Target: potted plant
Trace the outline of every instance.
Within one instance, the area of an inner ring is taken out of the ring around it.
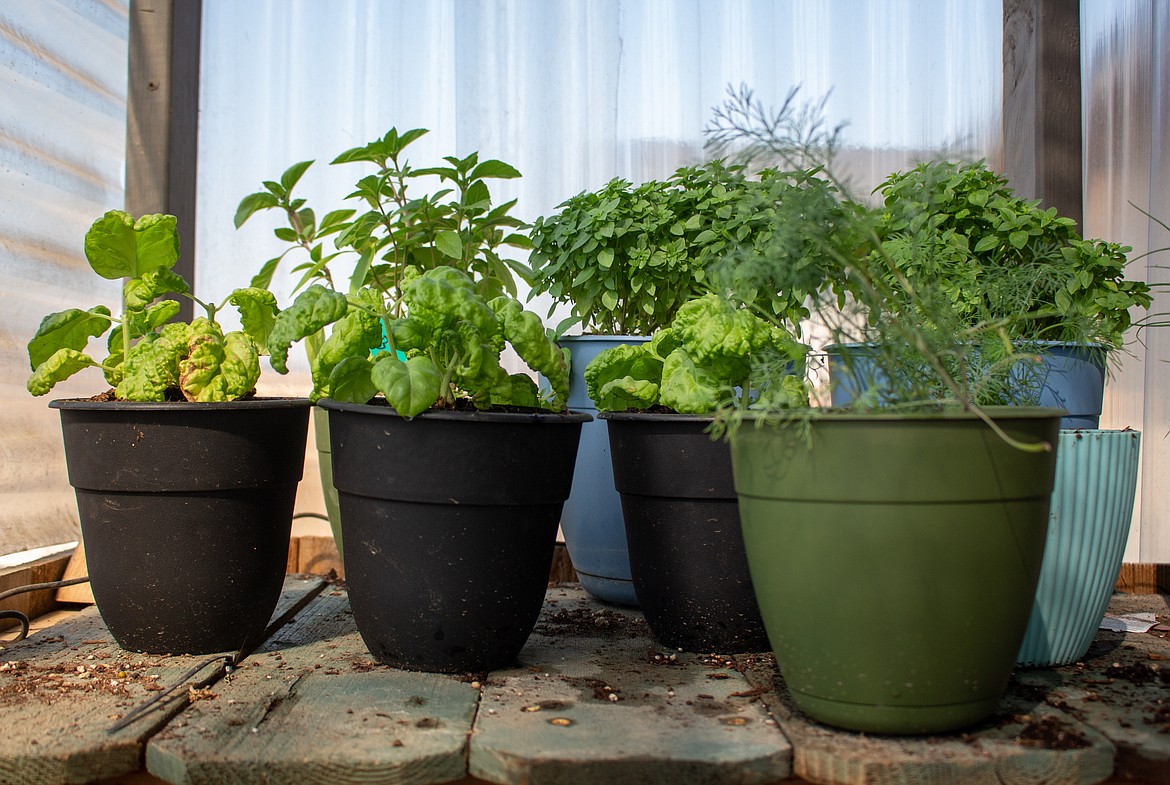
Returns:
[[[372,264],[361,265],[348,295],[320,284],[308,285],[276,319],[270,340],[272,366],[283,374],[291,344],[329,328],[331,332],[312,361],[313,398],[328,410],[334,484],[338,491],[345,563],[355,621],[372,655],[389,664],[420,671],[483,672],[512,662],[534,626],[544,596],[560,510],[571,483],[581,424],[590,417],[565,411],[569,375],[564,356],[536,316],[491,283],[448,265],[430,265],[425,232],[379,232]],[[551,389],[542,395],[530,375],[504,371],[499,355],[508,343],[531,369],[549,380]],[[386,170],[387,146],[384,138],[343,154],[345,161],[367,160]],[[460,260],[483,260],[498,236],[487,230],[460,246]],[[358,184],[368,202],[376,202],[396,175],[381,173]],[[438,174],[452,178],[460,167],[490,177],[500,167],[472,156]],[[362,238],[382,212],[376,206],[364,216],[357,216],[342,236]],[[484,203],[487,189],[475,189],[481,196],[474,209],[501,215]],[[432,195],[407,204],[429,204],[439,197]]]
[[[573,409],[597,413],[584,384],[583,370],[597,354],[613,346],[645,342],[653,331],[666,325],[684,302],[706,291],[705,269],[730,246],[760,241],[772,228],[759,209],[767,205],[768,191],[783,184],[747,179],[741,167],[717,161],[678,170],[671,178],[636,185],[615,178],[600,189],[576,195],[562,203],[555,214],[536,219],[531,230],[532,251],[529,259],[533,294],[549,294],[555,306],[571,304],[574,314],[557,327],[558,336],[578,322],[583,334],[559,338],[570,355],[571,378],[569,404]],[[619,497],[614,489],[606,422],[597,421],[584,427],[574,487],[562,517],[562,527],[572,561],[583,586],[596,598],[631,605],[638,603],[632,582]]]
[[[1010,353],[993,359],[973,350],[999,326],[963,327],[930,284],[906,289],[924,319],[893,318],[884,305],[895,295],[889,280],[900,272],[876,233],[880,217],[857,200],[845,198],[837,211],[810,187],[807,199],[790,198],[776,204],[774,248],[728,260],[743,268],[743,280],[765,278],[784,283],[800,274],[785,247],[813,247],[830,283],[811,307],[822,328],[836,344],[849,341],[860,328],[873,340],[879,373],[897,383],[897,398],[860,397],[845,409],[779,409],[764,402],[724,413],[732,434],[733,469],[749,566],[768,635],[790,693],[801,710],[826,723],[873,733],[930,733],[971,725],[993,712],[1008,681],[1025,630],[1043,554],[1060,410],[1042,407],[995,407],[981,404],[1004,378],[997,371],[1019,361]],[[765,111],[745,89],[719,109],[710,128],[712,144],[745,143],[747,152],[769,154],[789,167],[816,171],[843,195],[848,193],[830,169],[840,130],[821,125],[816,110],[800,111],[793,93],[778,112]],[[852,251],[833,240],[841,227],[859,242]]]
[[[516,201],[493,206],[487,180],[520,177],[516,169],[500,160],[480,160],[478,155],[444,158],[445,166],[414,168],[406,157],[406,147],[427,134],[427,129],[412,129],[400,133],[393,127],[377,141],[339,154],[331,164],[373,163],[375,172],[361,178],[348,198],[357,206],[331,210],[320,217],[294,190],[314,161],[301,161],[287,168],[278,181],[265,181],[263,190],[243,197],[234,218],[237,229],[259,212],[274,210],[283,216],[286,225],[274,228],[274,236],[286,246],[280,255],[265,262],[250,284],[267,290],[285,257],[300,258],[292,272],[301,275],[292,292],[296,293],[315,283],[335,291],[356,293],[372,269],[378,274],[399,275],[408,264],[424,271],[443,264],[473,275],[481,292],[491,296],[517,293],[511,266],[524,267],[500,254],[502,247],[529,248],[523,222],[509,214]],[[330,525],[339,553],[343,553],[336,489],[333,484],[326,410],[315,407],[313,424],[323,493]],[[323,331],[304,337],[304,348],[312,367],[326,338]],[[450,187],[417,196],[414,189],[434,177]],[[348,281],[332,271],[331,266],[353,266]],[[386,350],[385,338],[373,352]]]
[[[779,389],[755,383],[761,369],[775,363],[802,368],[807,350],[791,333],[716,295],[711,293],[683,304],[668,327],[656,332],[647,344],[614,347],[598,354],[584,371],[588,391],[609,426],[614,484],[620,495],[633,580],[638,602],[655,637],[666,646],[688,651],[728,653],[765,650],[768,643],[749,577],[732,477],[731,457],[726,441],[712,439],[713,414],[720,405],[748,398],[784,407],[808,405],[807,392],[798,374],[782,377]]]
[[[922,311],[908,306],[907,290],[927,282],[962,326],[1000,325],[999,340],[1010,341],[1026,358],[1014,366],[999,366],[1014,394],[1008,402],[1036,402],[1068,409],[1061,428],[1079,430],[1061,435],[1047,549],[1031,621],[1018,659],[1025,665],[1052,665],[1072,662],[1087,652],[1120,567],[1136,487],[1139,433],[1098,430],[1109,353],[1121,349],[1132,320],[1131,309],[1148,307],[1151,299],[1146,282],[1125,280],[1128,246],[1079,238],[1073,221],[1014,195],[1003,178],[981,163],[960,164],[946,161],[925,163],[909,171],[891,175],[882,186],[884,205],[877,231],[894,266],[885,279],[895,294],[884,307],[906,318],[923,319]],[[874,385],[874,379],[856,374],[833,389],[835,403]],[[849,352],[854,372],[863,367],[868,346],[854,344],[834,352],[838,369]]]
[[[984,162],[966,163],[934,161],[889,176],[880,188],[884,204],[876,229],[892,267],[884,276],[893,296],[884,306],[904,318],[921,319],[925,315],[906,298],[907,290],[927,282],[963,325],[1004,324],[1003,336],[1018,344],[1022,353],[1037,358],[1018,369],[1031,383],[1018,386],[1024,396],[1069,410],[1061,425],[1065,428],[1096,428],[1099,422],[1108,352],[1122,348],[1125,333],[1132,324],[1131,308],[1151,305],[1150,287],[1144,282],[1124,279],[1129,247],[1079,237],[1074,221],[1013,194],[1004,177],[989,170]],[[853,392],[849,384],[836,386],[837,403]],[[862,359],[865,347],[841,347]]]
[[[58,382],[85,368],[100,368],[113,389],[88,400],[55,400],[49,405],[60,410],[70,482],[75,487],[95,603],[114,638],[124,648],[155,653],[205,653],[240,650],[260,640],[279,597],[284,576],[295,489],[301,476],[309,400],[254,398],[259,362],[278,311],[272,294],[256,288],[238,289],[220,306],[197,301],[205,313],[189,323],[171,321],[180,309],[176,299],[157,299],[169,293],[190,296],[188,283],[171,269],[180,255],[175,217],[163,215],[133,216],[112,210],[94,222],[85,239],[85,253],[93,272],[107,279],[125,279],[120,316],[101,304],[86,311],[74,308],[47,316],[27,346],[33,372],[27,387],[34,395],[45,395]],[[215,316],[228,302],[240,309],[244,330],[224,333]],[[85,353],[90,339],[107,334],[108,355],[100,360]]]

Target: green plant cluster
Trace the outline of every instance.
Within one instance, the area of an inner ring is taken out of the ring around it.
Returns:
[[[716,160],[699,166],[681,168],[667,180],[646,182],[636,186],[622,179],[614,179],[597,191],[580,193],[560,204],[558,213],[535,220],[531,233],[532,251],[530,258],[533,294],[548,293],[556,304],[572,304],[575,321],[580,321],[587,332],[648,335],[669,322],[682,304],[708,289],[707,268],[734,248],[746,252],[769,244],[773,229],[771,206],[793,188],[791,178],[771,171],[749,179],[743,167]],[[800,320],[803,294],[795,289],[787,299],[769,298],[765,306],[786,318]]]
[[[589,396],[600,411],[647,409],[659,405],[684,414],[708,414],[727,403],[750,401],[777,408],[808,406],[808,392],[804,382],[804,363],[809,349],[786,331],[717,295],[708,294],[684,303],[669,326],[656,332],[649,342],[635,345],[619,345],[597,354],[584,371]]]
[[[1129,247],[1079,237],[1074,221],[1013,194],[1005,178],[989,170],[984,162],[966,163],[935,161],[892,175],[879,187],[885,202],[875,229],[894,268],[885,279],[899,294],[924,284],[932,285],[961,319],[969,324],[1010,324],[1013,338],[1100,343],[1120,349],[1125,333],[1132,325],[1131,307],[1147,308],[1152,302],[1147,283],[1124,279]],[[905,305],[906,297],[897,297],[887,306],[895,310]],[[927,315],[919,311],[902,315],[917,319]]]
[[[85,237],[85,254],[93,272],[109,280],[124,279],[121,316],[116,317],[102,304],[86,311],[74,308],[45,316],[27,348],[33,372],[26,386],[33,395],[45,395],[59,382],[88,367],[99,367],[120,401],[162,401],[171,399],[204,402],[235,400],[251,393],[260,374],[259,355],[266,351],[268,337],[278,313],[275,297],[268,291],[253,287],[235,290],[221,306],[204,303],[191,296],[189,284],[172,269],[180,256],[176,217],[169,215],[147,215],[136,219],[123,211],[110,211],[94,222]],[[171,322],[181,309],[178,300],[161,298],[169,293],[189,296],[204,308],[205,314],[189,323]],[[224,332],[215,317],[227,302],[239,308],[244,331]],[[90,339],[107,333],[107,356],[101,362],[85,353]]]

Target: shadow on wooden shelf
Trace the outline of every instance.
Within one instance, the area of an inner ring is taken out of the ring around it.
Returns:
[[[1116,585],[1116,590],[1124,593],[1135,594],[1170,594],[1170,564],[1139,564],[1132,563],[1123,565]]]

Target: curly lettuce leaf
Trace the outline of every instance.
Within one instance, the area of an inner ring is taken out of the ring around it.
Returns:
[[[569,393],[570,373],[564,354],[558,345],[550,339],[541,320],[536,314],[525,310],[520,302],[512,298],[504,296],[493,299],[489,305],[503,324],[503,335],[530,368],[548,379],[554,396],[553,403],[558,409],[563,409]]]
[[[343,317],[349,309],[349,303],[345,295],[320,285],[312,285],[299,295],[291,306],[277,315],[268,339],[270,362],[274,370],[283,374],[288,372],[287,364],[288,352],[292,343],[315,333]]]
[[[632,407],[623,397],[614,398],[615,392],[606,392],[606,385],[627,377],[631,382],[625,382],[619,387],[630,390],[633,382],[647,382],[653,385],[655,393],[662,376],[663,361],[652,353],[648,344],[627,345],[623,344],[604,350],[591,360],[584,372],[588,395],[598,409],[604,411],[623,410]],[[642,387],[637,394],[642,401],[647,398],[649,387]],[[641,408],[654,404],[652,402],[637,406]]]
[[[624,376],[605,383],[598,392],[594,403],[600,411],[623,411],[629,409],[647,409],[658,403],[660,388],[658,384],[645,379],[636,379],[630,376]]]
[[[36,333],[27,345],[31,368],[34,372],[38,367],[61,349],[71,349],[79,352],[84,351],[90,338],[102,335],[111,325],[111,313],[108,308],[99,305],[87,311],[74,308],[46,316],[41,322]]]
[[[703,368],[698,366],[684,349],[677,349],[664,360],[660,393],[662,404],[678,412],[688,414],[708,414],[718,407],[725,387],[714,377]]]
[[[332,368],[329,378],[329,396],[338,401],[364,404],[374,397],[378,391],[372,379],[373,363],[368,357],[351,357],[344,359]]]
[[[235,289],[227,300],[239,310],[242,328],[254,341],[260,354],[268,354],[268,343],[279,312],[275,295],[265,289],[257,287]]]
[[[45,395],[59,382],[63,381],[84,368],[99,365],[96,361],[77,350],[63,347],[38,364],[34,372],[28,380],[26,386],[29,392],[35,396]]]
[[[220,402],[238,399],[253,390],[260,374],[259,353],[253,340],[244,332],[234,331],[220,337],[215,332],[195,334],[188,344],[189,355],[179,363],[179,386],[185,398],[193,402]]]
[[[189,285],[181,276],[166,267],[146,272],[141,277],[129,279],[124,286],[123,291],[125,303],[128,309],[137,310],[145,308],[164,294],[172,293],[183,294],[189,292]]]
[[[192,325],[173,323],[164,326],[159,333],[146,335],[133,346],[122,363],[122,379],[116,387],[116,397],[121,400],[138,401],[164,401],[167,389],[179,386],[179,362],[187,354],[188,339],[195,333]]]

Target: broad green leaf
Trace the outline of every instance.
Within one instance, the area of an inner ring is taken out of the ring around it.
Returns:
[[[463,245],[458,233],[450,230],[444,230],[438,232],[435,237],[435,246],[437,250],[445,256],[455,259],[462,259],[463,253]]]
[[[43,319],[36,333],[27,346],[31,369],[35,371],[38,367],[61,349],[71,349],[79,352],[85,349],[90,338],[103,334],[111,326],[110,310],[104,306],[97,306],[87,311],[76,309],[50,314]]]
[[[239,310],[242,327],[255,343],[260,354],[268,354],[268,342],[279,311],[275,296],[265,289],[254,287],[236,289],[227,300]]]
[[[179,386],[185,398],[193,402],[220,402],[238,399],[252,390],[260,375],[259,356],[255,345],[248,335],[235,331],[222,336],[214,333],[195,335],[188,345],[188,356],[179,362]]]
[[[602,303],[606,309],[612,311],[616,309],[618,304],[618,295],[613,291],[608,289],[601,294]]]
[[[279,202],[278,198],[270,192],[257,192],[244,197],[238,205],[234,218],[234,225],[238,229],[256,212],[278,206]]]
[[[980,254],[993,249],[998,245],[999,239],[998,235],[988,235],[980,240],[976,245],[973,253]]]
[[[495,159],[489,159],[478,164],[471,173],[471,179],[493,178],[502,179],[512,179],[522,177],[521,173],[511,165]]]
[[[291,191],[309,167],[315,161],[311,160],[307,160],[292,165],[281,175],[281,184],[286,191]]]
[[[127,212],[112,210],[96,220],[87,233],[84,245],[86,255],[92,269],[99,275],[107,279],[134,278],[156,269],[173,267],[179,256],[179,239],[175,217],[170,215],[144,215],[136,221]]]
[[[142,309],[164,294],[172,293],[183,294],[189,292],[189,285],[180,275],[167,268],[160,268],[146,273],[136,278],[132,278],[127,281],[123,290],[125,304],[128,309]]]
[[[290,344],[313,334],[341,318],[350,308],[345,295],[314,284],[299,295],[291,306],[278,314],[268,340],[271,366],[279,373],[287,373],[287,357]]]
[[[250,286],[258,288],[267,289],[270,285],[277,267],[282,259],[282,257],[276,257],[265,262],[260,271],[251,279]]]
[[[1026,246],[1029,238],[1029,233],[1026,231],[1020,230],[1022,231],[1015,231],[1009,234],[1009,242],[1015,249],[1021,249]]]
[[[369,358],[352,356],[344,359],[334,367],[330,374],[329,389],[331,398],[342,402],[365,403],[375,396],[378,391],[372,379],[372,362]]]
[[[35,396],[45,395],[59,382],[63,381],[84,368],[99,365],[96,361],[74,349],[62,348],[57,351],[38,365],[34,373],[30,377],[26,385],[29,392]]]
[[[383,353],[375,362],[372,373],[372,379],[376,387],[399,414],[409,417],[422,413],[433,406],[442,393],[442,375],[429,357],[421,356],[413,357],[404,362],[389,353]]]

